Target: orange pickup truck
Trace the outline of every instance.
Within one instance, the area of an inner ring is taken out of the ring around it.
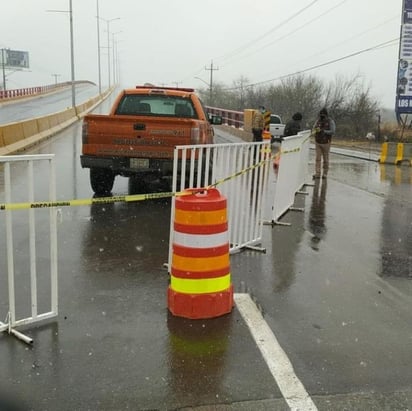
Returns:
[[[221,116],[208,116],[201,101],[193,89],[146,86],[138,86],[134,89],[125,89],[117,97],[109,114],[105,115],[88,114],[83,119],[81,166],[90,169],[90,181],[93,191],[97,194],[111,193],[116,175],[135,178],[139,181],[149,176],[159,178],[173,175],[173,157],[174,147],[178,145],[209,144],[214,142],[213,124],[222,124]]]

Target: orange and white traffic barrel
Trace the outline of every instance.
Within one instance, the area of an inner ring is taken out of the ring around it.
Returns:
[[[210,188],[201,192],[197,189],[188,189],[193,194],[176,197],[172,250],[171,277],[168,292],[168,308],[173,315],[192,319],[214,318],[231,312],[233,305],[233,288],[231,281],[227,215],[227,201],[216,188]]]

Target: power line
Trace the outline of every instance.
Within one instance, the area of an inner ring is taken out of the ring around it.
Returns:
[[[294,14],[279,24],[263,34],[259,36],[245,45],[238,48],[232,51],[222,55],[215,59],[224,59],[237,54],[241,52],[246,48],[251,46],[251,45],[267,36],[302,13],[320,0],[313,0],[310,4],[299,10]],[[200,69],[192,75],[186,77],[182,80],[183,82],[189,78],[191,78],[199,74],[204,69]]]
[[[354,39],[356,39],[371,31],[376,30],[374,29],[379,28],[393,20],[398,19],[399,19],[399,14],[388,19],[383,21],[372,27],[362,32],[350,37],[343,41],[335,44],[319,52],[307,57],[303,60],[298,61],[297,63],[298,63],[323,54],[331,50],[331,48],[335,48],[339,46],[343,45]]]
[[[340,42],[336,43],[321,51],[304,58],[290,64],[297,65],[299,65],[312,58],[323,54],[327,52],[330,52],[331,49],[337,49],[337,47],[341,46],[349,42],[354,39],[356,39],[371,31],[375,30],[376,28],[380,28],[384,25],[393,20],[399,18],[399,15],[396,15],[379,23],[376,25],[362,32],[348,38]],[[261,75],[265,77],[266,74]]]
[[[394,45],[399,41],[399,37],[379,44],[350,54],[327,62],[320,64],[288,74],[267,80],[250,84],[244,87],[252,87],[268,83],[274,81],[280,80],[298,75],[319,68],[341,61],[370,51],[390,46]],[[241,87],[236,87],[232,88],[227,88],[223,90],[227,91],[237,90]]]
[[[289,37],[297,32],[302,29],[307,27],[310,24],[336,9],[346,2],[348,0],[342,0],[341,2],[330,8],[321,14],[309,21],[298,27],[294,30],[276,39],[254,51],[252,51],[245,55],[239,58],[245,58],[249,56],[265,49],[270,46],[277,43],[282,40]]]
[[[285,20],[281,22],[273,28],[254,39],[250,41],[244,45],[232,51],[222,55],[215,58],[217,60],[222,59],[223,61],[238,54],[243,51],[247,48],[266,37],[299,15],[319,1],[320,0],[313,0],[310,4],[297,11],[297,12],[289,17]]]

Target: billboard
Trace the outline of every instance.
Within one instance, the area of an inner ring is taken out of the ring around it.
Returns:
[[[397,75],[396,104],[395,110],[399,119],[401,114],[405,114],[412,113],[412,0],[403,0],[403,4],[401,28],[401,35],[399,49],[398,71]]]
[[[22,51],[7,49],[0,49],[0,64],[3,68],[12,69],[29,69],[29,53],[26,51]]]

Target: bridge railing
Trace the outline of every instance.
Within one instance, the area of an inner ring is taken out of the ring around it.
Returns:
[[[70,81],[64,82],[55,84],[40,86],[30,87],[18,89],[4,90],[0,90],[0,100],[9,100],[29,96],[31,96],[48,93],[55,90],[62,88],[67,87],[71,85]],[[81,81],[75,81],[75,84],[81,84],[86,83],[93,84],[93,82],[80,80]]]
[[[236,128],[243,128],[244,126],[244,112],[242,111],[227,110],[222,108],[213,107],[207,106],[206,108],[208,112],[208,113],[221,116],[223,121],[223,124],[235,127]]]

